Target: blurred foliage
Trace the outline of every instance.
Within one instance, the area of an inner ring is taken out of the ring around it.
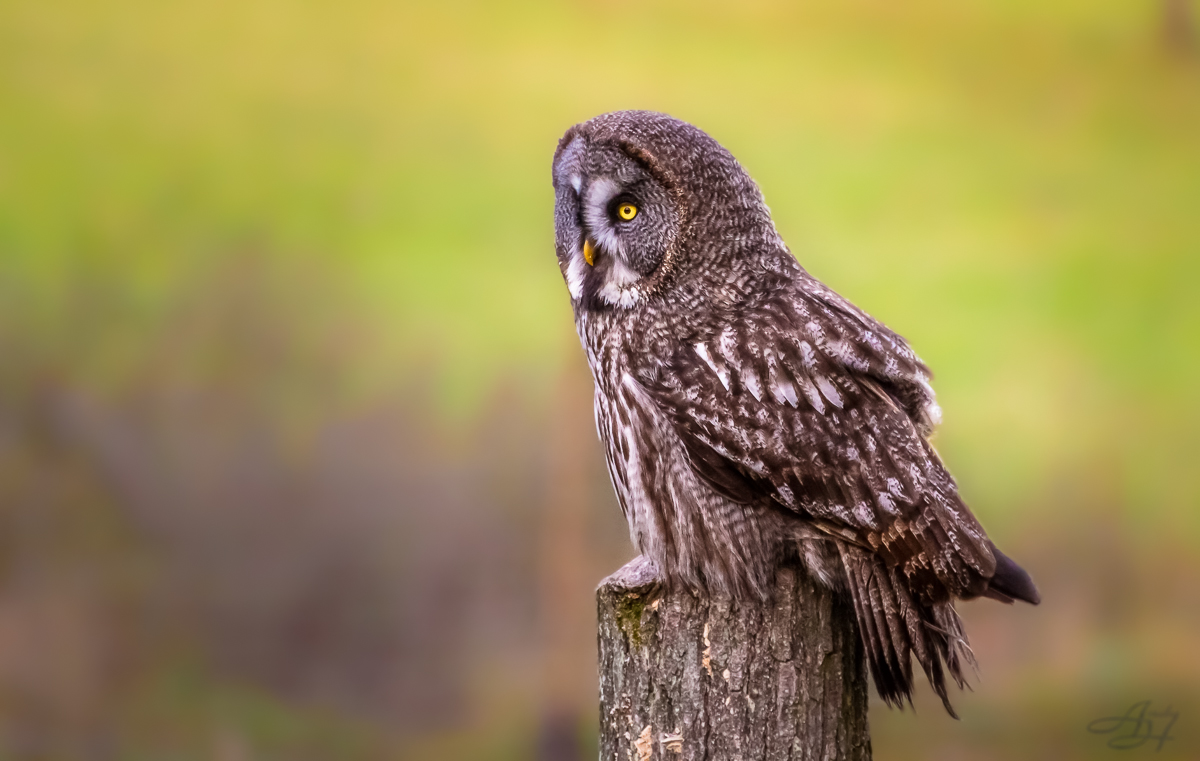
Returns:
[[[353,388],[376,394],[407,374],[435,374],[450,411],[473,403],[503,369],[524,368],[533,384],[564,348],[566,302],[550,259],[549,154],[566,125],[619,106],[657,108],[700,124],[728,145],[760,180],[783,233],[809,269],[906,334],[937,371],[947,417],[945,444],[967,483],[979,482],[985,514],[1021,500],[1030,486],[1067,462],[1102,454],[1119,461],[1130,504],[1147,513],[1196,499],[1194,487],[1163,475],[1186,465],[1199,408],[1193,400],[1200,307],[1189,295],[1200,264],[1197,68],[1158,51],[1152,3],[926,3],[520,4],[14,2],[0,10],[0,227],[6,332],[33,338],[35,360],[116,389],[145,363],[146,336],[216,259],[254,246],[269,252],[275,275],[306,271],[332,292],[297,329],[316,332],[335,308],[359,312],[363,346],[351,364]]]
[[[198,460],[180,443],[204,429],[214,453],[233,441],[252,453],[264,437],[282,452],[263,467],[303,491],[331,424],[432,405],[436,422],[364,435],[355,458],[440,430],[442,463],[494,463],[447,470],[454,483],[495,482],[474,507],[524,527],[520,502],[538,480],[507,461],[534,440],[564,364],[577,360],[566,295],[553,260],[549,161],[557,138],[570,124],[618,107],[662,110],[701,126],[727,146],[760,182],[781,231],[805,267],[907,337],[933,369],[946,420],[937,441],[970,502],[1001,545],[1023,546],[1050,592],[1096,591],[1070,615],[1072,660],[1043,698],[1029,680],[994,694],[1033,696],[991,715],[1017,717],[1103,683],[1125,703],[1127,676],[1101,674],[1113,652],[1194,654],[1150,669],[1198,676],[1195,603],[1164,617],[1195,594],[1200,556],[1200,396],[1200,66],[1188,46],[1163,44],[1163,5],[1146,0],[753,2],[385,3],[14,0],[0,4],[0,463],[7,504],[3,548],[10,596],[25,556],[48,577],[82,563],[118,620],[153,592],[162,566],[193,532],[147,529],[133,513],[62,492],[66,472],[111,491],[62,441],[102,441],[70,421],[76,397],[143,422],[146,474],[164,470],[184,494],[208,484],[205,467],[235,467],[241,454]],[[132,713],[117,745],[153,748],[151,727],[182,723],[184,736],[226,759],[261,753],[320,758],[402,752],[408,742],[340,718],[314,719],[295,703],[208,673],[190,633],[120,689]],[[419,756],[518,757],[534,711],[504,705],[494,686],[474,688],[474,731],[420,735]],[[1013,637],[1057,636],[1026,610]],[[402,512],[438,503],[434,486],[407,501]],[[1095,582],[1108,561],[1128,571],[1127,581]],[[510,431],[513,415],[532,420],[522,438],[479,431]],[[903,733],[909,717],[884,715],[881,731]],[[1002,611],[979,614],[980,626],[1004,627]],[[196,568],[221,562],[220,541]],[[403,478],[379,494],[410,493]],[[1165,578],[1171,594],[1144,593]]]

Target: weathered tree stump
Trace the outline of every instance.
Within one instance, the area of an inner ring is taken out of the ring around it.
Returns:
[[[850,607],[801,573],[787,568],[779,573],[776,600],[770,604],[701,598],[685,591],[667,592],[657,583],[657,568],[641,556],[605,580],[598,588],[601,707],[600,761],[785,761],[816,759],[860,760],[871,758],[867,721],[866,665]]]

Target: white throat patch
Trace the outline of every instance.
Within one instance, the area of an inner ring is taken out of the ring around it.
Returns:
[[[611,264],[608,268],[605,282],[598,292],[599,297],[610,305],[627,308],[631,307],[640,301],[642,296],[641,290],[638,284],[642,277],[639,273],[630,269],[620,260],[615,257],[606,257]]]

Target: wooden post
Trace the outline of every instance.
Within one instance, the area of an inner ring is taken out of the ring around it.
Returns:
[[[796,761],[812,759],[869,760],[871,755],[867,723],[866,664],[849,604],[814,584],[805,573],[784,568],[778,575],[776,600],[770,604],[701,598],[684,591],[668,593],[657,583],[657,568],[641,556],[605,580],[598,589],[601,712],[600,761]]]

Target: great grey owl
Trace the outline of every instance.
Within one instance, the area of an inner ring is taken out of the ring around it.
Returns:
[[[656,563],[667,582],[712,594],[769,599],[777,567],[799,562],[824,585],[850,597],[878,693],[892,706],[911,699],[913,654],[952,716],[942,663],[961,688],[970,652],[953,601],[981,596],[1038,603],[1039,595],[1027,573],[996,548],[958,494],[956,484],[927,440],[940,417],[927,368],[900,337],[812,277],[799,265],[777,232],[758,187],[734,157],[700,129],[659,113],[630,111],[605,114],[567,130],[554,154],[556,253],[595,382],[595,418],[613,484],[637,548]]]

